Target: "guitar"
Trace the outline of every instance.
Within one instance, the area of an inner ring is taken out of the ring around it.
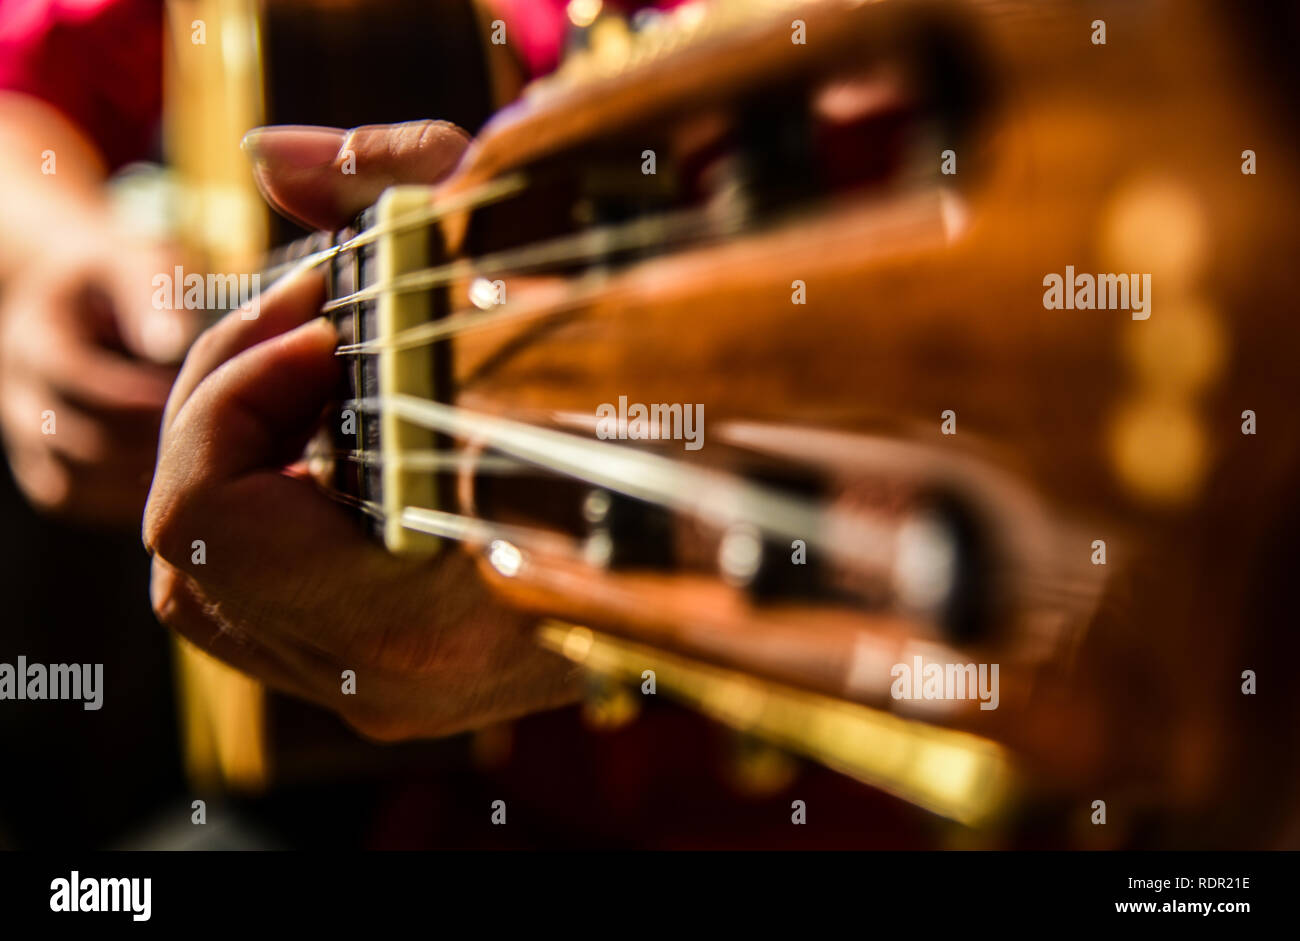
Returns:
[[[1256,86],[1211,8],[1143,4],[1109,7],[1101,28],[1075,4],[820,1],[691,5],[631,29],[611,16],[590,26],[590,46],[487,123],[454,177],[436,187],[394,187],[348,231],[317,237],[280,256],[280,268],[325,268],[350,383],[309,455],[339,496],[393,553],[471,552],[499,595],[538,617],[538,642],[612,683],[650,689],[957,822],[994,832],[1048,812],[1082,845],[1183,835],[1264,842],[1288,812],[1295,702],[1274,669],[1296,646],[1289,622],[1299,430],[1293,410],[1284,277],[1297,226],[1279,207],[1293,197],[1288,129],[1243,104]],[[1246,173],[1246,150],[1278,160],[1276,172]]]

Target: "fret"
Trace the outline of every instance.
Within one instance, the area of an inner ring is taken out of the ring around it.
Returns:
[[[330,258],[326,268],[326,300],[341,296],[354,289],[356,281],[352,252],[341,251]],[[336,451],[363,447],[362,416],[347,416],[341,408],[337,408],[333,426],[330,430],[332,443]],[[343,493],[360,501],[366,498],[360,475],[360,470],[347,462],[334,460],[333,465],[334,486]],[[347,308],[341,308],[329,314],[342,343],[359,334],[353,312]],[[348,375],[339,390],[341,396],[356,388],[355,376]],[[343,230],[336,234],[333,243],[339,246],[348,235],[348,230]],[[355,372],[355,366],[348,371]]]

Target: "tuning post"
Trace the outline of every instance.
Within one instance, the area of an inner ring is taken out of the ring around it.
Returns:
[[[738,587],[745,587],[751,584],[760,570],[763,561],[764,549],[761,534],[753,525],[741,523],[730,526],[719,543],[718,556],[718,567],[725,581]]]
[[[942,610],[951,598],[957,580],[958,548],[954,534],[949,526],[934,513],[924,512],[908,516],[898,529],[892,576],[893,591],[901,607],[920,612],[937,612]]]
[[[676,558],[672,513],[660,506],[603,489],[588,491],[581,507],[589,530],[584,545],[584,555],[589,563],[602,568],[627,569],[635,568],[665,570],[672,567]]]
[[[995,596],[995,571],[990,554],[989,534],[985,523],[968,504],[951,497],[940,497],[917,508],[904,517],[897,530],[889,583],[894,603],[903,613],[924,619],[938,626],[949,640],[960,643],[979,639],[988,627],[991,602]]]
[[[503,577],[512,578],[516,576],[522,568],[524,559],[522,551],[510,541],[503,539],[495,539],[488,545],[487,556],[490,565]]]

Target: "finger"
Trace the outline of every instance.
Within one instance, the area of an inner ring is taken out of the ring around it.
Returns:
[[[159,364],[173,364],[180,361],[199,329],[198,311],[175,307],[154,308],[151,298],[148,307],[123,292],[117,295],[111,306],[117,332],[125,348],[142,359]]]
[[[255,317],[247,317],[252,308],[242,308],[232,312],[200,336],[190,351],[172,388],[163,417],[164,436],[178,413],[202,381],[224,363],[257,344],[301,325],[317,317],[325,296],[323,279],[318,272],[305,272],[301,275],[274,284],[260,297]]]
[[[142,244],[118,234],[119,241],[95,245],[88,255],[68,254],[61,268],[35,272],[19,283],[17,293],[44,323],[55,323],[88,346],[110,349],[160,364],[173,364],[179,361],[197,331],[199,315],[196,310],[174,307],[171,289],[159,295],[158,277],[165,277],[170,285],[177,253],[160,244]]]
[[[155,363],[168,364],[179,363],[199,329],[199,311],[173,305],[170,289],[159,298],[159,275],[166,278],[166,284],[170,285],[177,253],[159,245],[145,247],[135,246],[124,252],[122,259],[108,258],[101,264],[100,279],[104,287],[103,296],[94,300],[107,309],[113,331],[123,347],[138,357]]]
[[[336,384],[339,368],[334,352],[336,334],[329,322],[321,318],[241,352],[208,375],[179,409],[164,435],[145,522],[145,543],[154,549],[162,523],[186,517],[187,505],[219,483],[231,480],[254,469],[277,469],[286,441],[298,438],[313,429]]]
[[[148,482],[156,462],[156,438],[148,441],[122,441],[91,422],[84,422],[84,428],[73,429],[69,414],[63,414],[58,434],[41,437],[35,444],[45,447],[76,474],[104,478],[126,477],[133,486]]]
[[[345,131],[339,129],[290,126],[260,128],[248,133],[242,145],[254,162],[254,176],[267,201],[278,210],[310,228],[335,229],[347,224],[357,212],[372,204],[386,187],[400,183],[436,183],[454,171],[470,141],[466,132],[445,121],[422,120],[390,125],[369,125]]]
[[[161,414],[175,376],[174,368],[136,361],[88,342],[72,333],[42,331],[23,344],[23,367],[29,374],[40,376],[43,383],[57,396],[70,401],[89,412],[118,414],[123,417]]]
[[[334,390],[340,368],[334,352],[338,334],[325,318],[318,318],[242,352],[222,364],[203,381],[176,415],[165,446],[168,456],[175,452],[193,475],[191,482],[197,486],[232,480],[251,470],[281,467],[285,441],[310,433]]]
[[[10,446],[21,445],[50,450],[73,463],[88,465],[118,466],[133,463],[139,457],[145,458],[150,469],[155,462],[159,419],[145,415],[126,417],[88,412],[33,380],[9,385],[0,400],[0,422]]]
[[[29,502],[41,512],[57,515],[68,511],[71,494],[71,474],[48,450],[11,445],[7,448],[10,467],[14,480]]]
[[[74,520],[82,524],[127,526],[139,523],[149,486],[150,476],[148,468],[104,474],[100,468],[77,467],[49,450],[18,447],[10,450],[10,463],[15,481],[30,503],[39,511],[49,516]]]

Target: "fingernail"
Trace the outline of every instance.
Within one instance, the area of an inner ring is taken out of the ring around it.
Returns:
[[[309,169],[330,164],[334,161],[348,133],[344,129],[310,126],[270,126],[251,130],[242,138],[241,147],[254,161],[291,169]]]
[[[337,329],[332,318],[328,315],[322,315],[308,322],[312,329],[317,330],[326,330],[337,339]]]

